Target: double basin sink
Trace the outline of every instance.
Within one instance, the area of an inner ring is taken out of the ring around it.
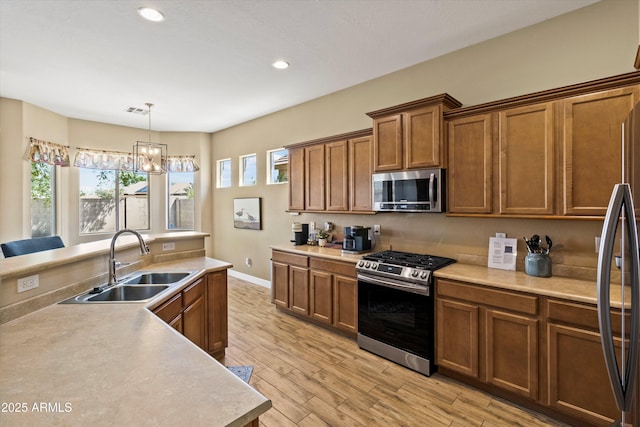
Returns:
[[[165,290],[179,283],[186,281],[194,272],[137,272],[123,279],[113,286],[107,287],[98,287],[93,290],[68,299],[62,302],[63,304],[78,303],[103,303],[126,302],[140,302],[148,300]]]

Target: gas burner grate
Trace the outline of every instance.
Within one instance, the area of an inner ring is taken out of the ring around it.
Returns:
[[[390,264],[428,270],[436,270],[457,261],[450,258],[441,257],[424,254],[419,254],[397,251],[393,251],[389,250],[371,254],[364,256],[362,259]]]

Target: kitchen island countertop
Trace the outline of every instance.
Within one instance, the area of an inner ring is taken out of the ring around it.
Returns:
[[[1,425],[89,425],[93,426],[136,425],[244,426],[271,408],[270,400],[239,379],[221,364],[146,309],[158,301],[137,303],[93,304],[55,304],[4,324],[0,326],[0,394],[2,405]],[[189,269],[199,271],[195,277],[229,268],[231,264],[205,257],[199,257],[148,266],[145,270]]]

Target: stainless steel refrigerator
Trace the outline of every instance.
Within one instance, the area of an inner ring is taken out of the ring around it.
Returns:
[[[621,417],[611,425],[616,426],[629,425],[628,415],[633,410],[633,426],[640,426],[640,379],[640,258],[637,216],[634,204],[632,186],[640,193],[640,161],[640,103],[632,111],[623,126],[621,183],[614,186],[603,226],[599,253],[597,286],[598,296],[598,317],[604,357],[609,376],[611,389]],[[619,337],[614,337],[612,330],[611,309],[611,287],[619,287],[621,297],[622,331]],[[611,284],[611,272],[618,268],[620,280]],[[614,340],[619,342],[618,346],[620,350],[617,355]]]

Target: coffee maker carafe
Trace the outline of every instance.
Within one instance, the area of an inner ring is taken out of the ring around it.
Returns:
[[[296,246],[300,245],[304,245],[307,243],[309,236],[309,224],[302,224],[295,221],[292,225],[292,230],[294,234],[294,240],[290,240]]]
[[[345,251],[358,253],[367,251],[371,249],[370,228],[371,227],[355,226],[344,227],[343,251]]]

